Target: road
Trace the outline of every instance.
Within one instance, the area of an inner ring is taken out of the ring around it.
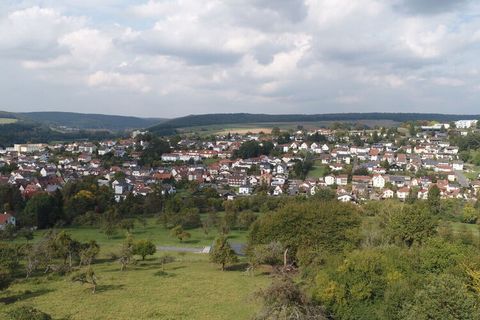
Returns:
[[[180,252],[199,253],[208,254],[210,251],[211,246],[199,247],[185,247],[165,246],[157,246],[157,251],[163,251]],[[245,244],[241,243],[231,243],[230,245],[237,255],[242,256],[244,256],[245,246]]]
[[[210,247],[200,247],[202,248],[194,247],[184,247],[166,246],[157,246],[157,250],[160,251],[164,251],[181,252],[200,253],[208,253]],[[208,252],[207,250],[208,248]]]

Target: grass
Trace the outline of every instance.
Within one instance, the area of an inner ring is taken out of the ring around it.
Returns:
[[[317,160],[312,168],[308,173],[307,177],[309,178],[313,178],[317,179],[324,176],[326,172],[327,169],[325,165],[322,165],[320,161]]]
[[[56,319],[166,319],[250,319],[261,305],[252,298],[253,293],[270,282],[269,278],[259,270],[254,276],[245,274],[245,257],[231,270],[222,272],[218,266],[209,262],[206,254],[168,252],[176,258],[175,262],[166,265],[163,273],[157,258],[166,253],[159,252],[121,272],[119,263],[108,259],[110,253],[118,253],[125,238],[123,232],[110,239],[96,228],[90,227],[78,227],[76,228],[63,228],[75,239],[83,242],[94,239],[100,244],[101,250],[98,263],[92,265],[98,277],[97,293],[92,294],[88,286],[70,282],[70,275],[62,276],[38,274],[28,280],[20,279],[7,290],[0,293],[0,320],[5,318],[8,311],[22,305],[30,305],[50,314]],[[192,236],[189,240],[181,242],[170,236],[170,231],[151,218],[145,227],[137,223],[132,233],[135,239],[150,239],[158,246],[201,247],[211,244],[217,233],[214,229],[206,236],[201,229],[188,230]],[[247,231],[234,230],[229,235],[231,243],[246,242]],[[44,231],[36,231],[34,241],[39,240]],[[19,243],[25,241],[18,238]]]
[[[211,245],[213,241],[218,234],[218,232],[215,228],[211,228],[208,235],[205,235],[204,231],[200,228],[185,230],[191,234],[191,238],[186,240],[180,241],[172,236],[169,229],[165,228],[162,224],[158,224],[154,218],[147,219],[147,224],[145,227],[136,221],[134,229],[131,232],[135,240],[144,239],[153,241],[156,246],[196,247],[200,248]],[[95,239],[100,246],[102,256],[118,250],[125,238],[125,230],[119,229],[117,234],[109,239],[99,228],[89,227],[72,227],[68,228],[62,228],[75,239],[84,242]],[[243,230],[232,230],[228,235],[230,243],[245,243],[248,232]],[[45,231],[40,230],[35,232],[35,239],[40,239]],[[17,241],[22,241],[22,238]]]
[[[472,165],[467,167],[468,171],[467,170],[463,171],[464,174],[468,179],[473,180],[477,180],[480,173],[480,167],[478,166],[474,166]]]
[[[154,257],[139,263],[123,272],[119,271],[119,264],[115,262],[104,262],[93,266],[99,280],[96,293],[92,294],[88,286],[70,282],[68,275],[64,277],[43,275],[27,280],[22,280],[0,294],[0,318],[3,318],[2,312],[6,312],[21,305],[31,305],[50,314],[56,319],[62,318],[75,319],[195,319],[250,319],[260,306],[252,297],[253,293],[269,283],[268,277],[260,273],[253,276],[245,274],[242,270],[221,272],[219,267],[208,262],[208,256],[199,254],[188,254],[184,255],[176,255],[177,261],[166,265],[164,273]]]
[[[233,134],[234,132],[245,133],[249,131],[253,133],[261,131],[265,133],[269,133],[273,127],[278,127],[282,130],[296,130],[299,125],[308,130],[316,129],[322,127],[330,127],[335,121],[316,121],[308,122],[305,121],[301,122],[280,122],[250,123],[225,124],[217,125],[211,125],[180,128],[178,130],[183,133],[194,133],[203,136],[220,133],[225,134],[229,132]],[[390,120],[354,120],[346,122],[364,124],[371,127],[380,126],[392,127],[398,125],[398,123]]]
[[[0,125],[6,124],[10,124],[15,123],[19,120],[11,118],[0,118]]]

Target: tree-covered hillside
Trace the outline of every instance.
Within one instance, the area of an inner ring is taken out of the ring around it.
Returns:
[[[247,123],[288,122],[306,122],[329,121],[343,121],[366,120],[391,120],[401,122],[423,120],[433,120],[447,122],[463,119],[479,119],[480,115],[465,115],[443,114],[409,113],[344,113],[322,114],[292,114],[278,115],[260,114],[238,113],[226,113],[222,114],[215,114],[193,115],[168,120],[149,129],[156,133],[163,133],[173,129],[188,127],[213,125],[224,124]]]

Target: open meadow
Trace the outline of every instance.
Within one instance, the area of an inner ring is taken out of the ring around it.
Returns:
[[[125,239],[123,231],[110,238],[96,228],[90,227],[64,228],[74,239],[84,242],[95,238],[101,249],[97,262],[92,266],[98,278],[97,292],[93,295],[89,286],[71,282],[69,275],[37,274],[28,279],[17,280],[10,288],[0,294],[0,319],[5,318],[7,312],[22,305],[29,305],[50,314],[57,319],[250,319],[261,306],[254,301],[254,293],[269,283],[269,277],[259,271],[254,276],[245,272],[245,258],[240,257],[240,261],[229,270],[221,271],[219,266],[209,262],[207,254],[179,252],[166,252],[158,250],[153,256],[148,256],[145,261],[139,260],[135,265],[129,265],[126,271],[120,271],[120,264],[111,258],[112,253],[118,253]],[[131,233],[135,240],[145,239],[152,240],[158,247],[200,248],[211,245],[218,231],[213,230],[207,235],[200,229],[187,230],[191,235],[190,239],[181,242],[170,235],[169,230],[156,223],[154,219],[149,219],[146,226],[137,223]],[[230,243],[245,243],[246,231],[232,231],[229,236]],[[158,258],[166,255],[174,257],[175,261],[164,265],[164,270]],[[45,231],[36,231],[34,241],[40,240]]]
[[[218,266],[209,262],[207,255],[190,253],[186,254],[170,253],[176,258],[175,262],[166,265],[164,272],[156,259],[165,253],[157,252],[156,255],[129,267],[126,271],[120,271],[120,265],[115,261],[102,260],[93,266],[98,278],[97,292],[92,294],[89,286],[71,282],[69,276],[39,275],[27,280],[21,280],[0,294],[0,318],[4,319],[2,313],[22,305],[31,305],[50,314],[56,319],[191,319],[250,319],[260,307],[253,298],[254,292],[268,284],[269,278],[263,274],[247,275],[243,269],[231,271],[221,271]]]

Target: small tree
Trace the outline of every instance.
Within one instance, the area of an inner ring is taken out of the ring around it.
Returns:
[[[257,293],[258,297],[263,300],[264,305],[261,311],[254,317],[259,320],[290,319],[301,319],[322,320],[327,319],[321,307],[312,303],[302,291],[297,284],[296,285],[290,277],[283,275],[283,276],[276,278],[268,288]]]
[[[95,240],[91,240],[91,241],[85,244],[82,244],[79,255],[80,257],[80,265],[90,265],[96,257],[100,251],[100,247],[99,246]]]
[[[159,261],[161,265],[162,269],[162,272],[166,271],[165,270],[165,264],[171,263],[175,261],[175,257],[168,255],[164,255],[160,257]]]
[[[252,223],[256,220],[257,216],[253,212],[249,211],[243,211],[239,214],[238,219],[238,226],[243,229],[248,229]]]
[[[143,261],[147,255],[151,255],[155,254],[156,250],[156,248],[153,242],[149,240],[139,240],[134,244],[133,249],[133,253],[142,257]]]
[[[478,218],[478,212],[473,205],[469,204],[466,204],[463,209],[462,212],[462,220],[464,223],[468,223],[473,224],[477,222]]]
[[[439,214],[441,209],[441,204],[440,199],[441,193],[440,195],[440,190],[437,185],[432,185],[429,189],[427,202],[431,212],[434,214]]]
[[[188,239],[191,237],[190,233],[187,232],[182,229],[184,228],[180,225],[178,225],[171,230],[171,235],[177,238],[178,238],[182,243],[183,239]]]
[[[125,241],[122,246],[122,248],[120,253],[119,262],[121,265],[121,271],[125,271],[128,265],[133,263],[134,262],[133,255],[133,237],[129,234],[127,234],[127,237]]]
[[[131,230],[133,230],[135,225],[135,221],[132,219],[124,219],[120,221],[118,225],[119,225],[120,228],[126,230],[127,232],[131,232]]]
[[[98,279],[94,271],[91,267],[88,267],[88,268],[84,270],[79,272],[71,277],[72,282],[79,282],[83,284],[88,284],[90,285],[92,289],[92,293],[95,293]]]
[[[228,242],[226,237],[223,234],[216,239],[214,244],[210,252],[210,261],[216,263],[221,264],[222,271],[224,271],[227,264],[232,264],[238,262],[238,258]]]

